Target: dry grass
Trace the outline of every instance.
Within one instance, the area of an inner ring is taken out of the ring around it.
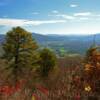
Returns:
[[[58,59],[58,61],[57,66],[53,72],[52,71],[48,77],[48,78],[43,79],[35,72],[28,76],[27,77],[25,80],[26,80],[26,82],[22,84],[19,90],[14,92],[10,95],[2,94],[0,96],[0,100],[32,100],[32,94],[34,95],[35,93],[35,97],[39,99],[40,100],[72,100],[76,99],[73,97],[79,93],[77,92],[82,92],[81,89],[75,88],[77,87],[72,86],[73,76],[81,75],[82,65],[82,58],[70,57],[65,57],[67,58],[62,58]],[[0,71],[2,74],[0,75],[0,86],[5,85],[5,84],[9,85],[6,80],[7,74],[8,73],[2,72],[2,69],[7,65],[4,60],[0,60]],[[82,100],[87,100],[85,99],[84,99]]]

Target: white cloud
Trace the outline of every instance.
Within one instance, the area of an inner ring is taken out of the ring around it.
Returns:
[[[75,4],[71,4],[70,7],[74,8],[79,6]]]
[[[25,20],[13,19],[0,18],[0,25],[5,26],[20,26],[24,25]]]
[[[78,19],[82,20],[89,20],[89,18],[85,17],[82,17]]]
[[[99,15],[95,15],[95,16],[100,17],[100,13]]]
[[[74,13],[74,17],[75,15],[76,17],[79,16],[89,16],[93,14],[90,12],[81,12],[79,13]]]
[[[90,20],[93,20],[98,19],[99,15],[95,15],[91,12],[80,12],[80,13],[66,14],[59,13],[50,15],[47,16],[54,16],[54,18],[62,19],[76,21],[81,21],[82,20],[83,21],[92,19]],[[97,18],[97,16],[98,16],[98,17]]]
[[[51,12],[56,14],[60,12],[56,10],[55,10],[54,10]]]
[[[55,16],[61,17],[66,19],[71,20],[75,19],[75,17],[73,16],[68,15],[64,14],[59,14]]]
[[[49,24],[60,23],[64,23],[67,21],[65,20],[36,20],[38,21],[34,20],[30,20],[16,19],[10,19],[4,18],[0,18],[0,25],[3,26],[24,26],[31,25],[35,26],[43,24]]]

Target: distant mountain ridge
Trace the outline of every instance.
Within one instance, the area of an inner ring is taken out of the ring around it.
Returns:
[[[76,40],[89,41],[93,41],[94,37],[94,35],[59,35],[55,34],[43,35],[35,33],[33,33],[32,35],[38,42],[41,41],[39,42],[44,41],[53,41],[51,40],[56,41],[60,41],[60,40],[64,41],[71,40]],[[96,34],[95,33],[95,38],[96,42],[100,41],[100,33]]]
[[[36,40],[41,47],[48,47],[52,49],[56,52],[58,52],[62,49],[63,49],[67,52],[76,53],[83,54],[87,49],[88,48],[93,44],[94,40],[94,35],[58,35],[54,34],[48,35],[44,35],[36,33],[32,33],[33,38]],[[95,41],[97,45],[100,45],[100,34],[96,34],[95,37]],[[2,43],[4,41],[5,35],[1,34],[0,35],[0,43]]]

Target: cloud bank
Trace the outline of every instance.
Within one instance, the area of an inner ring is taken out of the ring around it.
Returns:
[[[0,18],[0,26],[26,26],[31,25],[35,26],[43,24],[51,24],[60,23],[64,23],[67,21],[65,20],[31,20],[17,19],[12,19],[4,18]]]
[[[76,17],[79,16],[89,16],[93,14],[90,12],[81,12],[79,13],[74,13],[74,17],[75,15]]]

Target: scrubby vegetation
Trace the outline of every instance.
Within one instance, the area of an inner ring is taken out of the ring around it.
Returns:
[[[90,48],[87,52],[85,57],[79,55],[75,55],[62,57],[58,57],[51,50],[47,48],[41,49],[32,37],[31,33],[28,32],[20,27],[16,27],[11,30],[11,31],[7,32],[6,38],[3,44],[2,44],[4,52],[2,57],[0,60],[0,73],[1,71],[0,78],[0,100],[99,100],[100,90],[100,51],[95,47]]]

